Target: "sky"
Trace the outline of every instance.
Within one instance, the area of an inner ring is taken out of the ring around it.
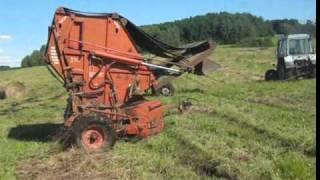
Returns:
[[[316,17],[316,0],[0,0],[0,66],[8,65],[14,67],[20,66],[22,58],[41,46],[46,43],[48,36],[48,27],[51,23],[55,11],[58,7],[63,6],[72,9],[90,12],[104,12],[108,13],[117,12],[137,25],[142,25],[153,24],[181,19],[197,15],[202,15],[211,12],[220,12],[224,11],[232,13],[240,12],[245,12],[268,19],[274,19],[293,18],[303,22],[309,19],[314,21]]]

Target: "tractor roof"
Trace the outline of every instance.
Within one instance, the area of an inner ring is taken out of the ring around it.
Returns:
[[[309,39],[310,37],[310,35],[308,34],[292,34],[286,35],[282,34],[279,34],[275,36],[280,40],[287,39]]]
[[[287,38],[290,39],[306,39],[310,38],[310,35],[306,34],[290,34],[292,35],[288,35]]]

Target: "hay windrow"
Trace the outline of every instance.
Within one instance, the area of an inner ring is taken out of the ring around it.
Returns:
[[[8,85],[5,92],[7,97],[10,98],[21,98],[25,95],[26,91],[26,89],[25,85],[21,82],[15,81],[17,82],[13,82],[9,84]]]
[[[38,180],[45,179],[49,180],[62,179],[73,179],[77,180],[86,179],[132,179],[131,175],[130,170],[123,166],[119,166],[119,163],[126,161],[122,158],[114,155],[110,153],[97,153],[89,154],[85,152],[78,149],[71,148],[69,151],[56,154],[54,154],[47,159],[46,158],[42,159],[38,157],[33,158],[22,162],[18,164],[17,168],[16,173],[18,179],[29,180]]]

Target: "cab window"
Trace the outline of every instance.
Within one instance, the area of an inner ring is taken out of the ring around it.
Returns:
[[[291,55],[308,54],[310,53],[310,44],[308,39],[291,39],[289,42],[289,54]]]
[[[285,57],[287,54],[287,41],[285,40],[281,40],[279,44],[279,52],[278,52],[280,57]]]

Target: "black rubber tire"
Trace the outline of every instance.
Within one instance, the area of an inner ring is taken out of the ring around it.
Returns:
[[[116,134],[114,130],[111,125],[112,122],[104,117],[96,114],[90,114],[92,115],[84,116],[80,117],[76,119],[72,127],[73,139],[73,143],[77,146],[75,147],[81,148],[87,151],[87,152],[100,151],[107,151],[111,149],[114,145],[116,141]],[[91,149],[86,146],[82,138],[82,133],[87,130],[93,126],[99,128],[103,134],[104,138],[103,143],[99,148],[100,149]]]
[[[285,65],[281,64],[279,64],[277,68],[278,79],[281,80],[286,80],[287,78]]]
[[[175,92],[175,90],[174,86],[170,83],[163,85],[161,88],[157,89],[153,89],[153,94],[157,96],[161,96],[159,95],[166,96],[173,96]]]
[[[316,78],[316,67],[313,67],[312,70],[311,74],[311,78]]]
[[[292,69],[289,69],[288,71],[287,69],[286,76],[285,75],[286,79],[292,80],[296,79],[296,75],[295,77],[294,73]]]
[[[266,71],[265,76],[265,80],[268,81],[277,80],[278,78],[277,71],[273,69],[269,69],[271,70]]]

